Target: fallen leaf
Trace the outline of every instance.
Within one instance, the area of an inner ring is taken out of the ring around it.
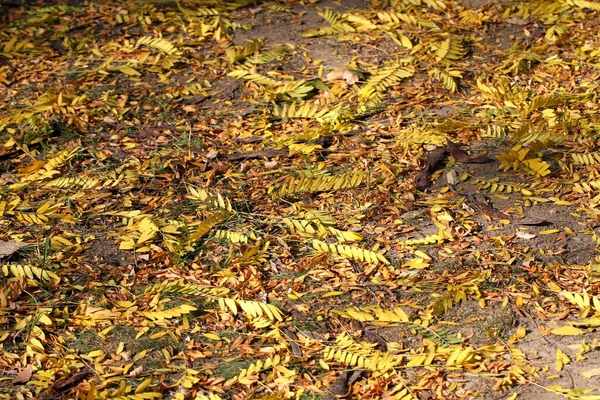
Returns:
[[[439,148],[429,153],[426,159],[420,161],[424,161],[425,165],[417,175],[415,179],[416,185],[417,190],[423,190],[429,186],[428,177],[431,173],[435,171],[438,166],[447,152],[447,148]]]
[[[471,156],[462,150],[455,144],[451,141],[447,139],[447,145],[450,152],[452,156],[457,162],[464,163],[487,163],[492,160],[487,157],[482,155],[478,156]]]
[[[580,372],[582,376],[583,376],[588,379],[592,378],[596,376],[600,375],[600,368],[596,368],[589,370]]]
[[[27,243],[12,241],[0,241],[0,259],[5,258],[11,255],[20,249],[27,246],[29,244]]]
[[[355,70],[346,68],[342,69],[335,69],[330,72],[326,75],[326,80],[329,81],[344,80],[348,85],[352,85],[360,80],[360,73]]]
[[[329,392],[334,395],[344,397],[348,395],[350,390],[350,382],[349,382],[351,375],[351,371],[343,371],[333,383],[328,389]]]
[[[536,237],[536,235],[534,234],[527,233],[523,231],[517,230],[516,232],[516,236],[522,239],[526,240],[530,240]]]
[[[139,76],[142,74],[133,68],[125,65],[120,67],[118,69],[120,72],[130,76]]]
[[[585,331],[570,325],[565,325],[565,326],[554,328],[550,330],[550,334],[551,333],[555,335],[566,336],[572,336],[581,335],[585,333]]]
[[[57,392],[61,392],[66,390],[78,384],[82,381],[89,376],[93,374],[93,372],[90,368],[86,367],[83,371],[73,374],[66,379],[57,382],[52,386],[52,390]]]
[[[460,182],[459,178],[456,172],[457,171],[451,170],[446,173],[446,179],[448,184],[451,185],[455,185]]]
[[[33,371],[33,368],[31,364],[29,364],[23,369],[13,378],[12,383],[16,384],[19,383],[26,383],[31,379]]]
[[[143,366],[140,365],[140,366],[136,368],[129,373],[129,376],[134,378],[139,376],[142,374],[143,370]]]

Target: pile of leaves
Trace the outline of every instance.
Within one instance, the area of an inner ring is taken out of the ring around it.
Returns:
[[[357,398],[541,398],[596,399],[600,343],[593,336],[600,323],[599,271],[600,134],[600,3],[586,0],[555,0],[486,2],[450,0],[381,0],[334,3],[317,1],[106,1],[98,2],[0,2],[0,284],[0,398],[140,399]]]

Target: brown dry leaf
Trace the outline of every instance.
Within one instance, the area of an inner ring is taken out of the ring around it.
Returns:
[[[422,190],[426,189],[429,185],[428,178],[430,174],[436,170],[443,159],[447,152],[447,148],[437,148],[429,153],[426,159],[421,160],[424,165],[420,172],[416,176],[415,181],[417,190]]]
[[[58,381],[52,386],[52,390],[58,392],[62,392],[81,383],[82,381],[94,373],[92,369],[86,367],[84,370],[78,373],[73,374],[63,381]]]
[[[0,259],[5,258],[11,255],[20,249],[27,246],[28,244],[29,243],[10,241],[0,241]]]
[[[455,144],[451,141],[447,139],[447,145],[450,152],[452,156],[457,162],[464,163],[487,163],[493,161],[487,157],[482,155],[478,156],[471,156],[462,150]]]
[[[342,371],[336,379],[328,388],[329,392],[336,396],[344,397],[348,395],[350,391],[350,382],[349,382],[352,372],[348,371]]]
[[[333,383],[329,386],[328,391],[333,394],[340,397],[345,397],[350,394],[350,389],[353,384],[360,378],[364,371],[343,371]]]
[[[12,383],[16,384],[21,383],[27,383],[31,379],[33,371],[33,366],[30,364],[24,368],[13,378]]]

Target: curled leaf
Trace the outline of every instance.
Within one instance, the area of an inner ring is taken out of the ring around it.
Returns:
[[[356,70],[344,68],[345,69],[335,69],[327,74],[326,77],[327,81],[343,80],[349,85],[353,85],[360,80],[360,73]]]
[[[487,163],[492,160],[487,157],[482,155],[478,156],[472,156],[468,155],[465,151],[461,150],[458,146],[451,141],[447,139],[447,145],[450,152],[452,156],[457,162],[464,163]]]

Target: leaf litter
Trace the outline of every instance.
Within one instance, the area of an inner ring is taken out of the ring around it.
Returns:
[[[600,201],[598,128],[598,71],[600,52],[598,2],[579,0],[496,2],[433,0],[378,0],[371,2],[180,2],[0,3],[0,91],[2,264],[0,294],[1,398],[237,399],[256,398],[529,398],[597,399],[598,327],[600,323],[598,205]]]

